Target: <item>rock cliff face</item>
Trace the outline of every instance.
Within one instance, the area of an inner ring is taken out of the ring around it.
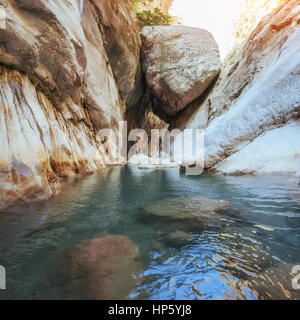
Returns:
[[[91,118],[96,128],[100,128],[112,121],[118,121],[121,117],[120,104],[118,90],[106,55],[98,23],[98,17],[93,3],[88,1],[84,2],[82,18],[77,1],[72,1],[67,3],[56,1],[50,3],[40,0],[34,1],[6,1],[7,25],[6,29],[1,30],[1,44],[0,59],[4,65],[18,70],[26,74],[39,90],[43,92],[56,107],[69,119],[73,107],[83,104],[89,109]],[[115,114],[112,118],[103,110],[103,106],[114,111],[109,114]],[[96,64],[92,61],[100,61]]]
[[[0,30],[0,57],[1,69],[0,86],[1,152],[0,175],[1,200],[0,209],[20,200],[28,201],[47,198],[59,191],[60,179],[92,172],[106,165],[108,159],[97,133],[99,129],[106,128],[116,129],[120,120],[124,119],[125,105],[135,104],[139,98],[142,84],[139,58],[141,45],[137,20],[131,10],[129,0],[115,1],[94,0],[78,1],[9,0],[0,2],[6,11],[6,28]]]
[[[104,45],[112,70],[118,84],[121,96],[129,108],[139,103],[144,92],[140,60],[140,52],[141,44],[139,24],[131,7],[130,1],[126,1],[112,0],[108,1],[98,0],[94,0],[93,2],[97,11],[101,28]]]
[[[86,110],[77,106],[76,114],[80,119],[65,119],[63,114],[57,110],[45,95],[37,90],[26,75],[22,74],[18,71],[9,71],[1,66],[0,85],[0,129],[1,137],[0,141],[1,149],[0,163],[1,173],[0,187],[1,201],[1,208],[14,203],[18,199],[25,201],[29,201],[47,198],[58,192],[60,187],[59,178],[72,177],[80,173],[90,173],[104,166],[107,161],[107,156],[95,139],[90,118]]]
[[[262,18],[269,14],[277,7],[282,3],[287,0],[246,0],[245,3],[244,9],[237,23],[236,24],[233,47],[235,47],[248,37],[248,36],[257,26]]]
[[[300,34],[300,6],[299,1],[292,0],[284,2],[270,14],[263,18],[258,25],[238,49],[234,51],[227,59],[214,89],[189,121],[188,127],[207,127],[205,131],[205,167],[228,173],[269,172],[294,172],[299,170],[299,150],[297,144],[293,142],[298,126],[296,122],[299,116],[300,96],[299,88],[300,82],[299,38]],[[270,144],[270,134],[276,139],[276,152]],[[285,161],[287,156],[294,165],[288,168]],[[271,162],[272,154],[278,156],[280,160]]]

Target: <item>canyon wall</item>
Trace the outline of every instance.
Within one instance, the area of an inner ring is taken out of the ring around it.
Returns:
[[[236,24],[234,35],[233,47],[235,47],[245,40],[250,33],[256,28],[262,18],[271,13],[274,9],[287,0],[245,0],[244,9],[239,19]]]
[[[294,173],[300,170],[299,147],[295,140],[300,127],[298,123],[300,102],[300,61],[299,57],[300,43],[300,3],[296,0],[291,0],[283,2],[268,15],[264,17],[250,34],[226,59],[218,80],[216,84],[206,99],[198,105],[198,109],[184,126],[191,128],[205,128],[205,168],[229,174],[253,173],[258,172],[289,172]],[[183,114],[181,119],[186,119]]]
[[[61,178],[73,178],[81,174],[87,174],[104,167],[111,162],[97,133],[102,128],[118,129],[118,122],[123,120],[126,108],[137,103],[142,93],[142,85],[140,61],[140,40],[138,23],[129,0],[110,1],[102,0],[69,1],[23,0],[1,0],[0,4],[6,10],[6,26],[0,30],[0,61],[1,65],[0,86],[0,138],[1,144],[0,173],[0,208],[4,208],[18,200],[29,201],[48,198],[60,191]],[[115,144],[110,148],[118,148]]]

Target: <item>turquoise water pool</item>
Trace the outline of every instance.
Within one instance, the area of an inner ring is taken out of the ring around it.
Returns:
[[[205,175],[194,177],[190,177],[180,174],[177,169],[161,170],[139,170],[134,167],[117,167],[104,170],[98,174],[64,187],[62,194],[49,201],[11,208],[0,214],[0,265],[5,266],[7,273],[7,291],[0,291],[0,299],[58,299],[55,288],[49,281],[48,275],[51,267],[50,259],[58,249],[108,234],[126,236],[138,245],[142,256],[143,268],[138,285],[129,295],[130,299],[300,299],[300,292],[291,288],[291,273],[293,265],[300,265],[300,188],[295,177],[290,176],[258,176],[230,177]],[[154,203],[169,198],[182,198],[183,202],[198,196],[229,201],[234,209],[212,217],[208,217],[197,223],[166,222],[159,219],[149,220],[145,214],[146,209]],[[178,235],[187,235],[179,240]]]

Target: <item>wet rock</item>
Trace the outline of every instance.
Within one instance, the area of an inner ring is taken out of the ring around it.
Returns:
[[[229,202],[222,200],[218,200],[210,199],[202,197],[197,197],[193,198],[168,198],[157,202],[151,206],[146,209],[146,217],[153,219],[163,219],[168,221],[181,222],[185,223],[186,222],[200,221],[200,223],[202,219],[210,219],[216,217],[223,211],[231,209],[231,206]]]
[[[193,237],[188,233],[184,231],[178,230],[174,232],[169,234],[165,239],[165,243],[170,246],[175,247],[179,247],[187,244],[191,241]]]
[[[140,260],[137,246],[127,238],[123,236],[106,236],[106,237],[90,240],[78,245],[72,246],[57,252],[53,258],[52,269],[50,277],[51,281],[55,284],[59,296],[63,299],[77,299],[110,300],[126,299],[131,291],[135,286],[137,282],[137,276],[140,271]]]
[[[151,241],[151,249],[157,252],[161,252],[163,249],[163,247],[160,241],[154,239],[154,240]]]
[[[142,49],[142,63],[146,78],[147,85],[161,102],[161,107],[167,115],[174,116],[194,100],[203,94],[220,71],[221,65],[218,47],[212,35],[208,32],[202,29],[179,26],[160,26],[156,27],[144,27],[141,34],[143,44]]]
[[[0,155],[0,210],[14,204],[17,201],[27,202],[47,199],[61,191],[61,178],[70,178],[84,174],[89,174],[103,167],[109,160],[102,147],[97,145],[91,127],[91,123],[88,118],[77,123],[71,120],[66,120],[63,116],[46,97],[43,93],[38,92],[27,76],[15,70],[11,71],[0,67],[0,113],[1,117],[0,126],[1,137],[0,146],[2,151]]]

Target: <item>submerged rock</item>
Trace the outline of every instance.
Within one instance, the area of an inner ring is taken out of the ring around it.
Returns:
[[[165,113],[171,116],[175,115],[186,107],[190,103],[203,94],[220,71],[221,65],[218,47],[213,37],[209,32],[202,29],[180,26],[158,26],[156,27],[144,27],[141,35],[143,44],[142,51],[142,63],[146,78],[147,85],[162,104],[162,108]]]
[[[191,241],[193,237],[188,233],[184,231],[178,230],[174,232],[167,235],[165,239],[164,239],[166,244],[173,247],[179,247],[187,244]]]
[[[148,217],[160,219],[165,219],[168,221],[183,222],[188,221],[201,221],[202,218],[212,218],[216,216],[223,211],[231,209],[231,205],[228,201],[211,199],[206,198],[202,197],[197,197],[193,198],[168,198],[157,202],[153,205],[147,208],[146,209],[146,216]]]
[[[107,236],[105,237],[87,241],[81,244],[69,247],[58,252],[53,258],[52,269],[50,279],[56,286],[58,293],[62,299],[115,300],[126,299],[131,291],[135,286],[137,282],[137,277],[141,267],[139,258],[139,254],[137,246],[127,238],[123,236]]]

